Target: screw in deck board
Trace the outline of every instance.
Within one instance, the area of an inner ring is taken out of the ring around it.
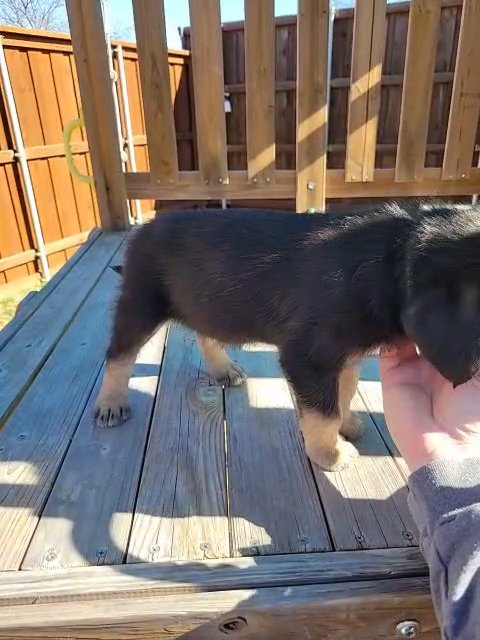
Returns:
[[[406,620],[397,624],[395,628],[395,637],[399,639],[408,639],[408,640],[417,638],[420,632],[420,623],[415,620]]]
[[[307,552],[307,548],[309,541],[308,537],[304,535],[304,536],[299,537],[298,541],[299,543],[304,545],[304,550],[305,554]]]
[[[240,616],[239,617],[233,618],[226,620],[219,625],[219,631],[226,634],[231,634],[241,630],[248,624],[246,619]]]
[[[97,564],[99,565],[103,565],[107,554],[107,550],[104,548],[98,548],[96,552]]]

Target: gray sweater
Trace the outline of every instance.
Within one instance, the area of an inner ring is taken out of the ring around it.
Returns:
[[[440,460],[419,469],[410,476],[409,483],[410,488],[409,505],[420,532],[420,545],[430,569],[430,578],[432,597],[444,640],[480,640],[480,458],[470,458],[462,461],[452,460]]]

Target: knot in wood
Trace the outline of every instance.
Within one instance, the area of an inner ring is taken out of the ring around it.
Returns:
[[[219,625],[219,631],[226,634],[231,634],[241,630],[243,628],[248,624],[244,617],[240,616],[226,620]]]
[[[49,548],[46,552],[45,556],[45,560],[48,562],[51,562],[57,558],[58,554],[55,548]]]

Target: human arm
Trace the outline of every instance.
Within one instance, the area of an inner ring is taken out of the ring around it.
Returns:
[[[420,532],[420,544],[430,569],[432,597],[444,637],[448,640],[474,640],[480,637],[480,382],[475,378],[455,389],[424,359],[417,354],[413,345],[405,343],[396,348],[382,353],[380,361],[385,415],[388,427],[411,472],[409,504]]]

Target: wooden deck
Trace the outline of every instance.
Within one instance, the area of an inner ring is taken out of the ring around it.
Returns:
[[[312,469],[303,450],[290,394],[279,367],[274,349],[264,346],[246,347],[233,353],[249,375],[244,387],[224,390],[206,376],[194,336],[180,327],[161,328],[141,352],[130,384],[133,418],[119,429],[101,430],[92,425],[92,408],[100,382],[112,307],[120,277],[108,266],[122,262],[125,234],[95,234],[42,291],[30,298],[0,335],[0,618],[0,638],[223,638],[225,633],[240,638],[394,638],[397,621],[414,618],[422,623],[422,638],[438,638],[428,591],[427,571],[417,547],[417,534],[406,503],[405,468],[385,428],[376,360],[367,361],[355,401],[367,429],[359,445],[362,456],[346,471],[331,474]]]

